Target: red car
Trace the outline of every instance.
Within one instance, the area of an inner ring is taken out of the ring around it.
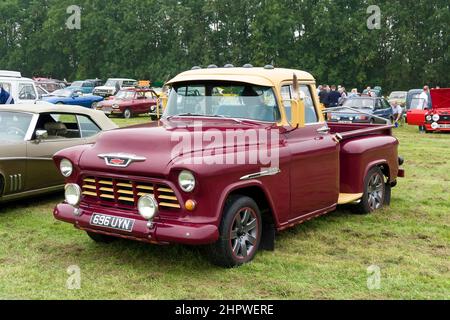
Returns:
[[[413,108],[408,111],[407,118],[408,125],[415,125],[424,127],[427,133],[438,132],[450,132],[450,87],[445,89],[431,89],[432,108],[424,110],[420,108],[416,109]]]
[[[159,104],[159,98],[155,91],[148,89],[140,89],[130,88],[128,89],[124,89],[120,91],[111,99],[100,102],[97,106],[97,110],[101,110],[108,115],[117,115],[122,116],[127,119],[137,115],[151,113],[156,113],[156,109]]]
[[[95,145],[83,146],[63,150],[54,156],[55,163],[66,177],[65,201],[54,208],[54,218],[72,224],[77,228],[86,232],[94,241],[107,243],[120,238],[155,244],[170,244],[207,245],[212,262],[228,268],[252,261],[259,249],[274,250],[275,233],[311,219],[334,211],[338,205],[353,203],[358,213],[371,213],[390,203],[392,187],[396,186],[398,177],[404,176],[397,150],[399,142],[392,134],[393,125],[326,123],[316,92],[315,80],[309,73],[272,67],[256,68],[246,64],[245,68],[220,68],[196,69],[179,75],[169,82],[172,88],[163,119],[159,122],[144,124],[103,133]]]

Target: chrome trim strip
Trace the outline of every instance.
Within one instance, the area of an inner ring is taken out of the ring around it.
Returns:
[[[241,182],[243,180],[250,180],[268,176],[273,176],[278,174],[282,172],[281,171],[279,168],[272,168],[264,170],[263,170],[260,172],[247,175],[240,178]]]

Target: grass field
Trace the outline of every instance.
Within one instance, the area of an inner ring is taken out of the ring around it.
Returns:
[[[181,246],[160,247],[125,241],[119,241],[110,245],[100,245],[93,242],[82,232],[76,230],[68,224],[55,221],[52,216],[53,206],[62,199],[62,194],[5,205],[0,208],[0,299],[450,299],[450,135],[431,135],[419,134],[416,128],[405,127],[395,131],[401,142],[401,153],[406,159],[407,178],[401,180],[393,192],[392,206],[375,214],[367,216],[353,215],[343,207],[333,214],[306,223],[279,235],[276,252],[261,252],[253,263],[237,269],[226,270],[210,265],[198,249]],[[81,273],[81,290],[67,290],[66,283],[68,277],[67,268],[73,265],[79,266]],[[369,266],[379,266],[381,274],[381,289],[369,290],[367,284]],[[144,117],[130,121],[115,119],[121,125],[149,121]]]

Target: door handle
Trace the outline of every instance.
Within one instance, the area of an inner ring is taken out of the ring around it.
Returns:
[[[325,126],[320,128],[316,131],[320,134],[326,134],[330,133],[331,129],[327,126]]]

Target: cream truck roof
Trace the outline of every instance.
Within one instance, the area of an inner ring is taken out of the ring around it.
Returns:
[[[198,69],[184,72],[178,75],[167,83],[169,85],[176,83],[194,81],[206,81],[210,80],[223,81],[233,81],[253,84],[263,86],[274,87],[278,86],[281,82],[292,80],[295,73],[299,81],[311,83],[315,83],[314,77],[310,74],[306,72],[298,70],[278,68],[271,69],[265,68],[209,68],[207,69]]]

